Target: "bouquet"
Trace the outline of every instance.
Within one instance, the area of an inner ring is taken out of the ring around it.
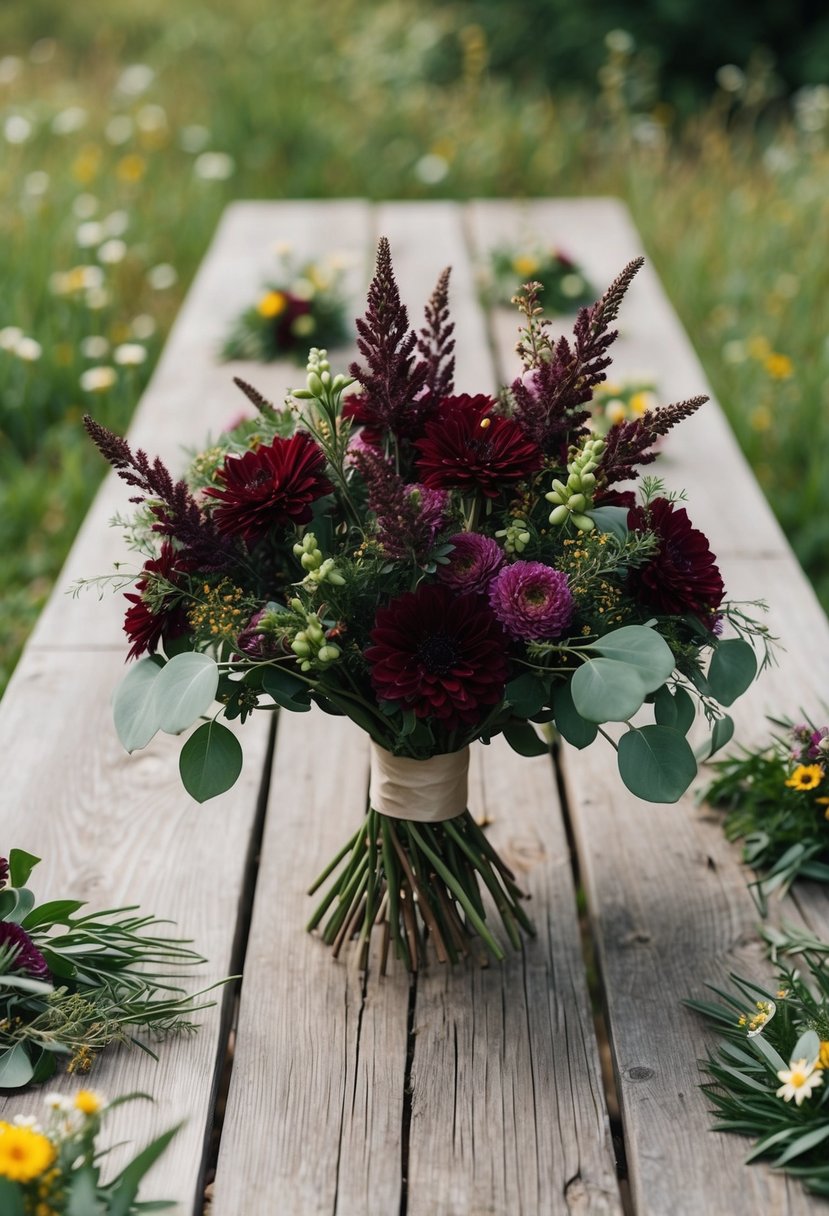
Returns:
[[[107,1103],[99,1094],[89,1090],[79,1090],[72,1099],[56,1093],[46,1096],[47,1114],[42,1124],[35,1116],[16,1116],[13,1122],[0,1121],[0,1211],[6,1216],[128,1216],[145,1211],[166,1210],[175,1206],[172,1202],[156,1201],[141,1203],[137,1198],[142,1180],[167,1147],[178,1129],[174,1128],[164,1133],[144,1148],[106,1185],[102,1184],[100,1160],[106,1151],[96,1145],[105,1113],[120,1105],[148,1095],[129,1094]]]
[[[550,247],[538,241],[519,245],[506,244],[495,247],[490,251],[487,269],[482,276],[483,294],[495,303],[509,306],[528,280],[536,281],[543,292],[544,305],[552,315],[568,314],[591,302],[595,294],[584,271],[570,256],[557,247]]]
[[[245,360],[269,362],[284,356],[303,356],[311,343],[335,347],[347,337],[342,263],[337,258],[295,264],[286,253],[282,259],[281,274],[264,287],[257,302],[236,318],[222,348],[222,357],[226,360]]]
[[[399,297],[388,244],[381,240],[365,317],[357,322],[360,361],[346,374],[334,372],[324,351],[311,350],[306,385],[280,410],[238,380],[259,414],[198,456],[183,480],[89,418],[92,439],[135,493],[131,540],[143,558],[124,622],[134,664],[114,697],[115,724],[128,751],[146,746],[158,730],[177,734],[206,717],[181,749],[180,770],[185,787],[201,801],[232,785],[243,763],[238,737],[219,719],[244,720],[256,710],[323,711],[350,717],[371,739],[370,810],[315,886],[329,884],[310,922],[336,951],[356,936],[364,960],[373,926],[409,968],[420,964],[428,937],[441,961],[470,953],[503,958],[503,948],[490,926],[493,907],[514,946],[531,927],[515,879],[466,808],[468,748],[501,733],[521,755],[545,754],[551,727],[579,748],[603,734],[617,750],[621,778],[634,793],[655,801],[676,801],[696,776],[696,758],[686,736],[699,704],[711,728],[708,751],[727,741],[734,727],[724,709],[750,684],[758,668],[752,639],[768,640],[764,628],[724,596],[723,582],[707,540],[656,478],[644,479],[638,495],[618,487],[654,458],[652,444],[705,401],[701,397],[648,412],[599,438],[589,432],[589,401],[607,366],[612,324],[640,261],[631,263],[597,303],[579,313],[572,339],[552,342],[533,287],[520,299],[522,372],[497,398],[455,393],[447,270],[442,274],[417,334]],[[636,725],[632,719],[647,703],[654,720]],[[610,722],[624,727],[618,742],[604,727]]]
[[[708,1018],[724,1041],[702,1066],[711,1080],[704,1086],[717,1114],[714,1130],[736,1132],[753,1138],[755,1142],[745,1161],[768,1160],[773,1166],[801,1180],[809,1192],[829,1198],[829,1162],[825,1153],[829,1135],[829,1085],[825,1082],[829,1065],[829,972],[825,961],[829,947],[819,941],[774,933],[777,951],[801,954],[805,973],[780,962],[770,991],[746,979],[732,974],[733,992],[713,988],[723,1003],[688,1001],[688,1005]]]
[[[743,859],[763,874],[753,886],[762,907],[773,890],[783,895],[798,876],[826,882],[829,878],[829,729],[807,721],[796,724],[780,720],[772,720],[782,733],[774,734],[768,747],[759,751],[744,751],[712,765],[718,775],[702,794],[710,803],[725,810],[724,827],[729,840],[743,839]]]
[[[591,427],[594,433],[605,436],[612,426],[625,421],[638,419],[657,406],[656,385],[652,380],[644,377],[638,377],[619,382],[607,381],[597,386],[593,397]]]
[[[0,858],[0,1089],[13,1089],[44,1081],[56,1071],[58,1058],[66,1058],[69,1072],[89,1071],[96,1052],[113,1042],[126,1042],[131,1028],[142,1028],[159,1035],[195,1030],[189,1015],[206,1006],[195,1004],[199,994],[188,996],[172,982],[178,976],[169,970],[205,961],[182,941],[153,933],[163,922],[128,907],[81,915],[82,901],[63,898],[39,904],[26,884],[39,859],[22,850],[12,849],[8,859]]]

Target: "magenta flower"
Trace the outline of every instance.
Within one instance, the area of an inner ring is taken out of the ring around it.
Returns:
[[[458,592],[485,592],[492,579],[502,566],[505,560],[502,549],[494,539],[480,534],[464,532],[449,538],[454,550],[448,556],[448,564],[438,567],[437,573],[440,580]]]
[[[10,973],[21,974],[37,980],[49,980],[49,969],[45,958],[37,948],[28,933],[20,926],[11,922],[0,922],[0,954],[9,950],[14,954],[8,968]]]
[[[523,640],[544,640],[559,637],[570,623],[574,610],[574,602],[566,574],[538,562],[516,561],[499,572],[489,586],[489,602],[496,617],[512,637]]]

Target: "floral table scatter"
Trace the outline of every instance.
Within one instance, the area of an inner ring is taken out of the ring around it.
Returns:
[[[798,876],[825,882],[829,881],[829,727],[808,722],[773,721],[778,728],[767,747],[756,751],[744,750],[712,765],[717,775],[702,794],[713,805],[725,810],[724,827],[730,840],[742,839],[744,860],[762,874],[752,886],[762,904],[774,890],[783,895]]]
[[[144,1203],[138,1199],[139,1188],[148,1171],[165,1150],[178,1129],[167,1130],[145,1147],[106,1184],[100,1179],[107,1150],[98,1143],[102,1125],[109,1111],[127,1102],[148,1097],[142,1094],[130,1094],[109,1102],[92,1090],[79,1090],[72,1096],[54,1093],[45,1097],[45,1112],[39,1117],[18,1115],[11,1121],[0,1120],[0,1211],[5,1216],[131,1216],[146,1211],[170,1210],[175,1204],[158,1200]]]
[[[653,379],[646,377],[638,377],[617,381],[606,381],[596,387],[591,407],[591,427],[598,435],[606,435],[611,427],[625,421],[640,418],[658,405],[656,384]]]
[[[585,272],[571,256],[558,247],[547,245],[540,241],[528,241],[522,244],[503,244],[495,247],[489,252],[487,264],[481,275],[481,285],[484,296],[498,304],[509,305],[530,281],[536,282],[542,292],[542,301],[547,312],[552,315],[570,314],[593,300],[596,294]]]
[[[180,969],[205,961],[183,941],[157,932],[163,922],[132,907],[87,913],[81,900],[62,898],[39,904],[26,884],[39,859],[19,849],[11,849],[8,859],[0,857],[0,1089],[15,1089],[50,1078],[63,1058],[70,1072],[87,1072],[97,1052],[112,1043],[131,1041],[149,1051],[149,1046],[131,1036],[141,1029],[157,1037],[195,1029],[190,1016],[206,1006],[197,1002],[202,993],[187,995],[174,981],[180,978]]]
[[[344,290],[344,259],[335,257],[324,260],[298,262],[286,253],[282,256],[280,272],[263,287],[258,299],[234,321],[222,347],[222,357],[227,360],[246,360],[269,362],[284,356],[303,357],[311,344],[334,347],[342,343],[348,335]]]
[[[690,1000],[686,1003],[709,1020],[723,1041],[702,1065],[710,1080],[703,1086],[716,1114],[715,1130],[735,1132],[755,1140],[746,1162],[762,1159],[800,1180],[809,1192],[829,1198],[829,1083],[829,971],[826,964],[829,947],[821,943],[788,939],[778,931],[775,935],[778,954],[798,955],[800,967],[778,963],[776,978],[768,989],[734,975],[731,990],[712,989],[723,1003]]]
[[[372,928],[408,967],[418,967],[428,939],[440,961],[505,953],[491,926],[492,906],[514,946],[531,927],[517,882],[467,808],[468,745],[501,734],[521,755],[543,755],[549,747],[537,728],[552,725],[577,748],[602,735],[617,750],[620,775],[631,791],[649,800],[675,802],[697,774],[696,758],[685,736],[700,705],[710,728],[709,751],[730,739],[733,724],[724,709],[753,681],[758,665],[752,640],[768,645],[767,631],[741,605],[728,602],[715,557],[678,498],[653,477],[625,487],[654,457],[653,444],[704,403],[701,397],[645,412],[598,438],[588,429],[592,393],[603,380],[617,312],[640,262],[631,262],[598,302],[578,314],[572,339],[552,340],[533,287],[520,300],[522,369],[498,397],[456,392],[447,271],[441,275],[419,332],[412,331],[397,288],[388,243],[382,240],[365,316],[357,322],[359,358],[346,373],[334,371],[324,350],[312,349],[305,384],[281,410],[238,381],[259,412],[197,456],[183,480],[89,418],[89,434],[131,489],[136,507],[129,538],[144,560],[128,598],[125,627],[134,664],[114,697],[116,727],[128,751],[144,748],[159,730],[177,734],[203,720],[181,749],[180,770],[185,786],[199,802],[231,787],[242,766],[241,744],[222,719],[243,722],[256,710],[323,711],[351,718],[371,739],[370,811],[316,885],[328,884],[310,922],[337,952],[354,937],[365,961]]]

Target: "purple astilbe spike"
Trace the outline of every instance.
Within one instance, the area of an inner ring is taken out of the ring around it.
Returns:
[[[451,269],[447,268],[442,271],[434,291],[425,309],[425,327],[421,330],[417,346],[426,363],[427,369],[426,387],[431,401],[453,394],[455,361],[453,353],[455,348],[453,335],[455,326],[449,319],[448,292]]]
[[[233,377],[233,382],[261,414],[272,414],[277,412],[273,404],[269,401],[252,386],[240,377]]]
[[[211,518],[203,512],[183,480],[175,481],[161,460],[156,457],[152,462],[141,449],[133,453],[128,443],[86,414],[83,420],[86,431],[101,453],[126,483],[140,491],[129,500],[138,504],[147,501],[157,520],[153,530],[176,540],[181,547],[182,557],[204,570],[221,570],[236,562],[239,556],[238,546],[221,535]]]
[[[652,463],[657,455],[652,449],[657,439],[666,434],[681,421],[696,412],[709,398],[703,395],[654,410],[648,410],[638,419],[624,421],[610,428],[605,440],[605,448],[602,456],[600,477],[603,484],[608,485],[634,478],[638,475],[635,467]]]
[[[425,388],[428,372],[427,365],[414,359],[417,337],[409,327],[407,310],[401,301],[392,266],[389,242],[383,237],[379,240],[375,273],[369,288],[365,317],[357,320],[358,348],[368,364],[367,368],[356,362],[351,364],[349,371],[359,382],[363,390],[363,408],[372,425],[399,436],[406,436],[418,426],[420,414],[428,407],[426,400],[419,406],[416,400]]]
[[[449,497],[444,491],[420,485],[406,484],[382,454],[370,448],[354,451],[353,460],[367,486],[369,507],[376,515],[378,540],[385,554],[394,559],[410,559],[421,565],[426,561],[441,527],[445,522]]]
[[[600,300],[591,306],[580,309],[574,326],[572,343],[562,336],[554,346],[546,339],[542,354],[530,364],[531,371],[511,384],[515,414],[524,429],[548,455],[560,456],[562,448],[583,432],[589,413],[582,408],[592,397],[594,388],[605,379],[605,371],[611,361],[606,353],[618,335],[618,331],[610,329],[632,280],[645,261],[642,257],[632,260],[614,281]]]

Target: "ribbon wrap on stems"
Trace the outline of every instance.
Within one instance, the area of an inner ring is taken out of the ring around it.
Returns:
[[[424,823],[438,823],[461,815],[467,809],[468,789],[469,747],[456,752],[438,755],[422,760],[394,755],[372,741],[371,750],[370,805],[375,811],[392,818]]]

